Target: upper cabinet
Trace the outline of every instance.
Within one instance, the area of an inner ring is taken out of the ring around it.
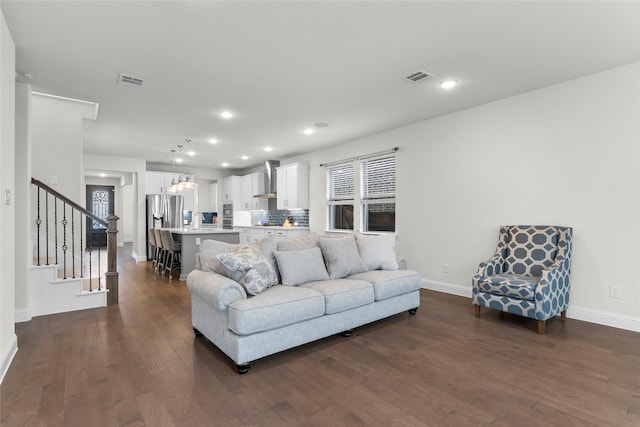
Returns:
[[[305,163],[294,163],[286,165],[277,168],[277,209],[309,209],[309,165]]]
[[[162,172],[145,172],[145,194],[160,194],[166,192],[166,186],[171,184],[172,175]]]
[[[229,176],[222,179],[222,202],[225,203],[233,202],[233,210],[243,210],[242,205],[242,177],[238,176]]]
[[[222,202],[225,203],[233,202],[234,211],[264,210],[268,209],[268,200],[264,199],[254,198],[254,195],[264,193],[264,180],[265,178],[263,173],[253,173],[245,176],[229,176],[222,179]]]
[[[242,195],[240,210],[264,210],[268,209],[268,199],[254,198],[254,195],[262,194],[264,191],[265,174],[256,172],[242,177],[241,191]]]

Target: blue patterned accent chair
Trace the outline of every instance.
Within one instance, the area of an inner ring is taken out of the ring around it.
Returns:
[[[494,254],[489,260],[480,264],[472,280],[472,296],[476,317],[480,316],[481,306],[538,320],[538,333],[544,334],[546,320],[558,315],[565,321],[569,301],[572,242],[572,227],[538,225],[534,226],[524,225],[500,226],[498,245]]]

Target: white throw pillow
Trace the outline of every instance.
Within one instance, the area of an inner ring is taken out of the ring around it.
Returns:
[[[395,234],[367,235],[356,233],[355,236],[359,252],[361,257],[367,266],[368,270],[399,270],[395,248]]]
[[[368,271],[367,266],[360,256],[354,236],[350,234],[343,237],[320,237],[318,242],[326,262],[328,272],[331,279],[336,279],[343,278],[349,275]]]
[[[320,248],[315,247],[307,249],[286,251],[276,251],[275,256],[277,260],[281,276],[281,283],[284,285],[295,286],[312,281],[329,280],[329,276],[326,269]]]
[[[264,257],[259,249],[250,245],[246,245],[234,252],[230,253],[217,255],[217,259],[229,270],[241,276],[240,280],[235,280],[246,288],[247,293],[254,295],[259,294],[267,288],[278,283],[278,278],[275,271],[267,259]]]

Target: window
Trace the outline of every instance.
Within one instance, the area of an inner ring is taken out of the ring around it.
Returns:
[[[386,154],[366,157],[334,165],[328,166],[328,225],[330,230],[360,230],[364,232],[395,232],[395,205],[396,169],[394,154]],[[359,192],[355,191],[358,186]]]
[[[354,230],[354,167],[353,163],[334,165],[328,169],[329,191],[329,228],[333,230]]]
[[[395,156],[380,157],[362,160],[362,212],[363,218],[362,227],[363,231],[370,231],[391,232],[395,232],[395,195],[396,179]]]

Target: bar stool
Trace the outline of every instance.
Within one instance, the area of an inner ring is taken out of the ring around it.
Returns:
[[[152,266],[156,271],[157,257],[159,248],[158,248],[155,237],[155,233],[154,228],[149,228],[148,230],[149,242],[151,249],[151,253],[148,255],[151,255],[152,262]]]
[[[153,229],[156,243],[157,247],[157,251],[155,271],[161,273],[161,275],[164,275],[165,260],[166,256],[166,251],[163,244],[162,240],[161,229]]]
[[[172,233],[168,230],[164,229],[161,232],[163,247],[166,251],[166,255],[165,261],[164,270],[169,272],[169,279],[173,278],[172,277],[172,271],[174,267],[181,268],[181,242],[174,241]]]

